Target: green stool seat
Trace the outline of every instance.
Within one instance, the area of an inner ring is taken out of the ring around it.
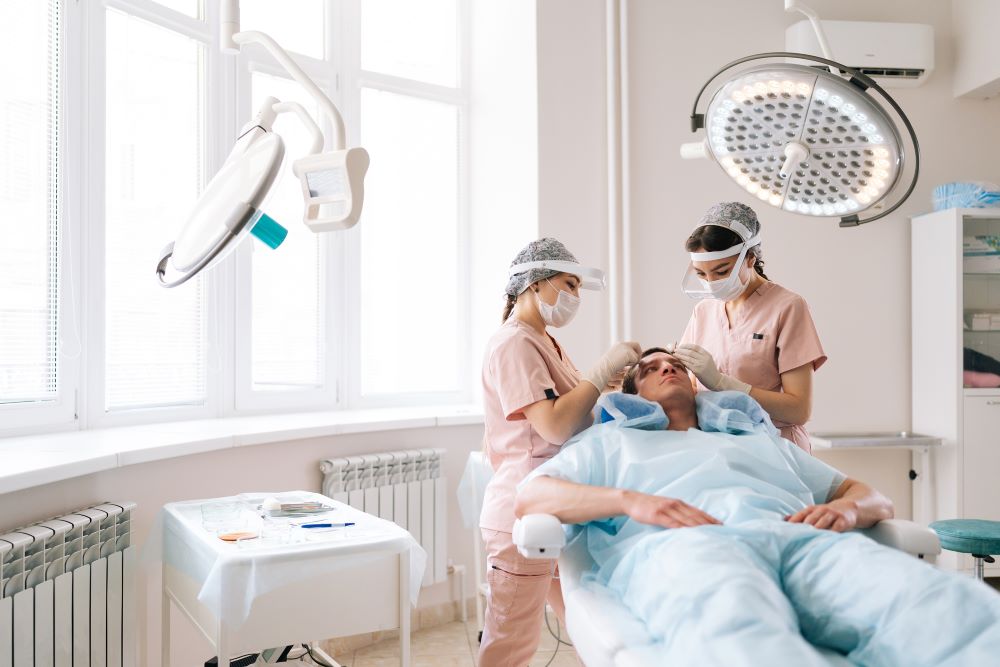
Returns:
[[[952,551],[977,555],[995,555],[1000,554],[1000,522],[983,520],[968,519],[939,520],[930,524],[930,528],[936,532],[939,538],[942,548]]]

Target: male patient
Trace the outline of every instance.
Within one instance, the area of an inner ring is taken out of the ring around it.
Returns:
[[[649,650],[672,667],[679,665],[950,665],[997,664],[1000,654],[1000,596],[979,582],[937,569],[907,554],[881,546],[851,529],[868,527],[894,514],[891,502],[872,488],[841,473],[779,437],[758,404],[746,395],[732,392],[694,392],[686,368],[662,348],[647,350],[625,379],[622,393],[605,397],[603,411],[618,420],[592,427],[554,458],[538,467],[519,487],[516,514],[549,513],[568,524],[585,524],[585,539],[596,566],[593,576],[616,593],[635,616],[644,621],[655,643]]]

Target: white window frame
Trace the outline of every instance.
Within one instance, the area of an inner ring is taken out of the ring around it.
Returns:
[[[87,71],[86,111],[86,165],[81,175],[87,174],[85,216],[89,223],[84,310],[87,314],[87,340],[82,397],[86,417],[85,428],[101,428],[145,423],[209,418],[218,415],[226,365],[220,334],[225,328],[224,318],[213,318],[212,314],[220,312],[220,294],[225,288],[225,271],[212,271],[202,274],[206,330],[206,387],[204,403],[196,405],[141,407],[109,411],[105,409],[105,226],[105,165],[106,37],[107,11],[119,11],[201,43],[204,55],[203,87],[206,143],[203,147],[206,172],[213,175],[223,160],[220,137],[225,136],[224,92],[229,89],[223,56],[215,46],[217,38],[211,27],[217,19],[217,2],[203,2],[203,19],[196,19],[147,0],[105,0],[99,3],[85,3],[87,44],[85,59]]]
[[[245,246],[203,276],[206,331],[206,397],[200,405],[105,410],[105,194],[106,12],[114,9],[200,42],[204,51],[205,136],[204,157],[207,176],[216,173],[228,154],[238,130],[250,115],[250,69],[284,77],[288,75],[263,51],[249,49],[237,59],[218,50],[218,0],[202,0],[201,18],[191,17],[149,0],[62,1],[62,121],[59,316],[59,340],[80,342],[79,356],[59,356],[58,395],[54,401],[0,405],[0,437],[45,432],[236,416],[249,413],[468,403],[473,398],[474,362],[471,340],[471,265],[469,186],[469,39],[471,28],[469,0],[458,0],[458,86],[450,88],[360,70],[360,0],[325,0],[325,59],[292,54],[341,109],[348,132],[348,145],[359,146],[361,85],[455,106],[459,117],[458,227],[456,284],[458,291],[459,389],[451,392],[360,395],[360,226],[348,231],[321,235],[322,308],[321,319],[325,346],[322,387],[306,389],[258,390],[252,389],[250,337],[236,333],[249,331],[251,319],[250,252]]]
[[[474,399],[471,300],[471,209],[469,201],[470,180],[468,176],[470,92],[468,78],[471,67],[470,47],[471,19],[469,0],[457,0],[457,82],[454,88],[362,70],[360,62],[361,0],[344,0],[339,18],[339,50],[342,67],[342,110],[347,124],[349,145],[360,145],[360,95],[363,87],[456,106],[458,118],[458,237],[456,241],[457,263],[455,280],[458,296],[459,315],[457,323],[459,389],[448,392],[395,393],[364,397],[361,390],[361,343],[360,324],[361,300],[360,229],[353,229],[346,237],[347,254],[345,284],[352,286],[345,295],[348,314],[342,356],[346,389],[342,405],[348,408],[404,407],[433,404],[466,404]],[[414,298],[432,298],[431,293],[413,294]]]
[[[60,195],[58,217],[58,311],[56,396],[50,400],[0,404],[0,436],[36,432],[76,429],[78,422],[78,384],[83,356],[83,334],[79,301],[72,301],[73,293],[79,298],[82,293],[81,248],[83,234],[78,222],[82,217],[79,206],[82,196],[81,184],[69,176],[80,171],[77,165],[83,150],[80,145],[82,127],[80,105],[82,85],[80,61],[72,56],[80,47],[81,12],[78,5],[64,2],[60,7],[60,24],[61,42],[59,60],[60,81],[59,102],[60,110],[59,143],[61,149],[59,154],[60,166],[57,176]],[[64,340],[67,344],[76,343],[77,353],[72,357],[62,354]]]
[[[235,283],[235,331],[250,332],[234,339],[235,364],[235,392],[234,413],[269,411],[298,411],[312,409],[333,409],[337,402],[337,352],[341,347],[335,315],[341,302],[338,286],[342,275],[337,233],[318,234],[319,248],[319,324],[321,343],[325,348],[321,356],[320,383],[317,387],[277,389],[254,389],[252,373],[252,251],[249,244],[245,244],[234,253],[235,274],[242,278]],[[241,51],[236,77],[237,127],[242,127],[256,110],[251,109],[252,74],[260,73],[291,81],[290,76],[267,52],[258,47],[247,47]],[[337,78],[331,58],[317,59],[294,53],[289,54],[324,92],[337,104],[335,84]],[[331,2],[327,0],[324,13],[326,53],[332,53]],[[327,138],[333,130],[327,118],[315,118]],[[281,222],[299,232],[305,226],[301,218]],[[293,162],[303,155],[286,155],[284,169],[290,171]],[[284,173],[284,179],[295,178],[289,173]],[[254,26],[244,26],[252,31]]]

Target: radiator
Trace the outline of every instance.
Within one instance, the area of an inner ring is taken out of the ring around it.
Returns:
[[[323,460],[319,464],[324,476],[322,490],[324,495],[376,516],[392,521],[410,532],[427,553],[428,559],[422,586],[445,581],[447,577],[446,482],[441,470],[442,449],[421,449],[378,453]]]
[[[135,547],[131,546],[130,527],[134,503],[115,504],[107,503],[25,527],[0,535],[0,667],[134,667],[137,663],[137,628]]]

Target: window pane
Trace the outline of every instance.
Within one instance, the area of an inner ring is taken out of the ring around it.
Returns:
[[[362,144],[373,157],[366,182],[365,209],[361,223],[361,373],[363,394],[458,390],[458,202],[458,113],[454,106],[366,89],[361,96]]]
[[[0,3],[0,122],[0,256],[0,403],[53,399],[57,391],[58,210],[59,198],[57,130],[59,124],[58,3],[33,0],[16,0]]]
[[[457,82],[457,55],[458,51],[457,28],[457,0],[364,0],[361,4],[362,19],[361,48],[361,66],[365,70],[447,86],[455,86]]]
[[[197,18],[201,18],[201,0],[154,0],[159,4],[192,17]],[[218,0],[209,0],[213,2],[218,2]]]
[[[203,183],[201,46],[186,37],[110,10],[107,15],[106,182],[106,409],[200,403],[205,399],[205,327],[202,280],[198,278],[174,289],[162,289],[155,280],[154,264],[160,250],[182,224]]]
[[[260,31],[266,33],[278,42],[285,50],[320,59],[324,58],[324,0],[293,0],[295,2],[271,0],[241,0],[241,29]]]
[[[321,237],[302,224],[303,198],[299,181],[291,172],[291,164],[306,153],[309,147],[309,138],[299,121],[290,114],[281,114],[275,124],[275,129],[285,141],[285,162],[278,180],[264,206],[265,212],[289,230],[287,238],[277,250],[271,250],[254,241],[252,263],[252,381],[256,389],[318,386],[323,382],[322,366],[323,346],[321,319],[320,259]],[[318,121],[318,111],[312,99],[300,86],[289,80],[255,72],[252,76],[252,114],[256,113],[265,96],[301,103]]]

